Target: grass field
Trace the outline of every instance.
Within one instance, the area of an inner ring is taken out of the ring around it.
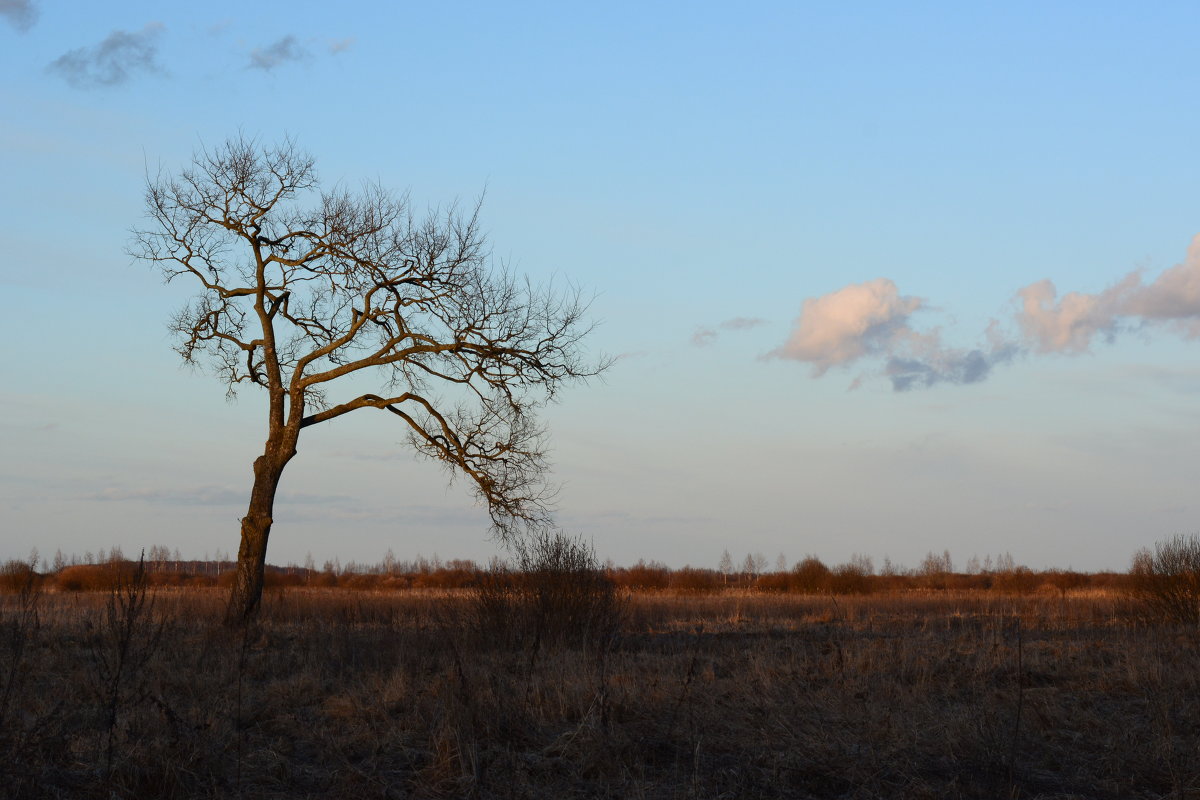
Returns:
[[[753,593],[621,595],[615,613],[556,628],[505,621],[467,591],[361,592],[295,588],[271,591],[258,623],[240,632],[220,626],[225,593],[214,589],[160,589],[143,596],[127,587],[124,592],[45,592],[39,597],[1,596],[5,625],[0,664],[0,791],[11,797],[682,798],[1200,798],[1200,640],[1195,629],[1145,620],[1141,607],[1117,594],[1095,591],[1008,596],[991,593],[914,592],[841,598]]]

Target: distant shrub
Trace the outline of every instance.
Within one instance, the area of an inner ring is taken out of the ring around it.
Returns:
[[[756,590],[767,592],[787,592],[793,590],[792,581],[792,575],[784,572],[778,572],[774,573],[768,573],[760,576],[755,580],[753,585]]]
[[[338,586],[342,588],[361,591],[370,591],[378,588],[381,580],[381,576],[369,574],[351,574],[340,576],[338,580]]]
[[[1035,592],[1043,582],[1043,577],[1026,566],[1016,566],[1011,569],[995,573],[992,577],[992,589],[1000,592],[1016,594],[1027,594]]]
[[[296,587],[302,585],[304,580],[301,575],[269,569],[264,573],[264,588],[279,588]]]
[[[1043,589],[1052,592],[1056,592],[1064,597],[1071,590],[1083,588],[1088,585],[1088,576],[1083,574],[1067,570],[1050,570],[1042,573]]]
[[[31,587],[40,583],[41,578],[29,563],[18,560],[10,560],[0,567],[0,592],[17,594],[27,590]]]
[[[796,564],[790,576],[790,589],[795,592],[807,594],[816,594],[829,592],[832,572],[820,559],[814,556],[808,556]]]
[[[399,591],[409,589],[413,587],[413,581],[411,577],[407,575],[387,575],[380,578],[379,589],[385,591]]]
[[[460,567],[443,568],[420,573],[414,576],[412,583],[413,587],[422,588],[455,589],[467,588],[472,585],[475,579],[475,570]]]
[[[671,573],[669,586],[672,590],[684,592],[699,593],[715,592],[723,588],[724,580],[722,574],[709,570],[686,566]]]
[[[828,577],[829,592],[840,595],[867,594],[871,591],[870,577],[860,565],[852,563],[846,563],[835,568]]]
[[[981,573],[961,574],[952,575],[948,585],[953,589],[957,591],[986,591],[993,588],[994,580],[994,575],[987,573]]]
[[[1131,593],[1136,580],[1136,576],[1126,573],[1099,572],[1087,575],[1087,585],[1090,589],[1124,593]]]
[[[339,585],[339,580],[337,575],[330,571],[323,571],[318,573],[314,573],[309,576],[308,585],[313,587],[322,588],[332,588]]]
[[[1165,619],[1192,624],[1200,623],[1200,537],[1192,534],[1176,536],[1156,544],[1153,552],[1145,548],[1134,555],[1130,572],[1133,593],[1147,604],[1151,610]]]
[[[121,560],[100,564],[79,565],[65,567],[55,576],[55,583],[60,591],[109,591],[129,581],[137,570],[137,563]]]
[[[636,565],[617,571],[612,578],[622,587],[634,590],[660,590],[668,588],[671,584],[672,574],[670,569],[664,564],[652,561],[648,563],[640,559]]]

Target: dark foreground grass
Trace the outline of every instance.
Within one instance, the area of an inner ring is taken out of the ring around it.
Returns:
[[[104,593],[45,594],[31,618],[17,596],[5,596],[0,688],[11,687],[0,710],[0,794],[11,797],[118,798],[264,797],[429,798],[1200,798],[1200,649],[1195,629],[1147,624],[1128,601],[1112,596],[877,596],[836,600],[790,596],[632,596],[619,631],[586,640],[534,638],[524,629],[482,629],[465,595],[291,590],[268,596],[260,623],[239,633],[220,627],[223,595],[203,590],[163,590],[135,615]]]

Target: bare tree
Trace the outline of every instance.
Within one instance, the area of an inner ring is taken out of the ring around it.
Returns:
[[[254,615],[259,603],[276,490],[303,429],[360,409],[382,409],[397,418],[420,453],[469,478],[479,499],[489,508],[494,534],[506,541],[547,524],[550,493],[542,479],[547,465],[544,432],[533,415],[567,383],[598,374],[609,362],[585,362],[580,342],[590,329],[579,293],[538,288],[492,264],[478,220],[479,207],[416,216],[407,198],[370,185],[357,192],[320,190],[313,159],[289,142],[270,148],[239,138],[195,154],[188,169],[147,180],[146,203],[151,226],[135,231],[130,254],[158,264],[168,281],[181,277],[199,285],[199,293],[171,320],[178,354],[187,362],[209,365],[232,394],[245,384],[262,388],[267,394],[267,437],[262,455],[255,460],[249,508],[242,521],[236,576],[226,616],[232,624]],[[374,394],[349,389],[365,369],[378,375],[381,387]]]
[[[718,570],[723,574],[723,583],[727,585],[729,576],[733,572],[734,567],[731,555],[727,548],[722,553],[718,566]]]

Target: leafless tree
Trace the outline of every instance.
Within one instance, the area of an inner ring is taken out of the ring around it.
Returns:
[[[187,169],[147,180],[146,202],[150,226],[135,231],[130,254],[158,265],[169,282],[179,277],[199,285],[199,293],[171,320],[177,351],[186,362],[209,366],[232,393],[246,384],[259,387],[267,394],[267,435],[263,453],[253,462],[253,486],[242,529],[236,576],[226,615],[231,624],[250,618],[258,608],[277,486],[303,429],[361,409],[386,410],[406,428],[412,447],[468,479],[490,513],[494,534],[506,541],[547,524],[550,493],[542,479],[547,465],[544,432],[533,415],[566,384],[598,374],[609,362],[585,360],[580,344],[590,329],[579,293],[537,287],[492,263],[479,222],[479,207],[416,215],[407,199],[371,185],[356,191],[321,191],[312,159],[289,141],[272,148],[239,138],[196,153]],[[353,389],[364,370],[381,380],[377,393]]]

